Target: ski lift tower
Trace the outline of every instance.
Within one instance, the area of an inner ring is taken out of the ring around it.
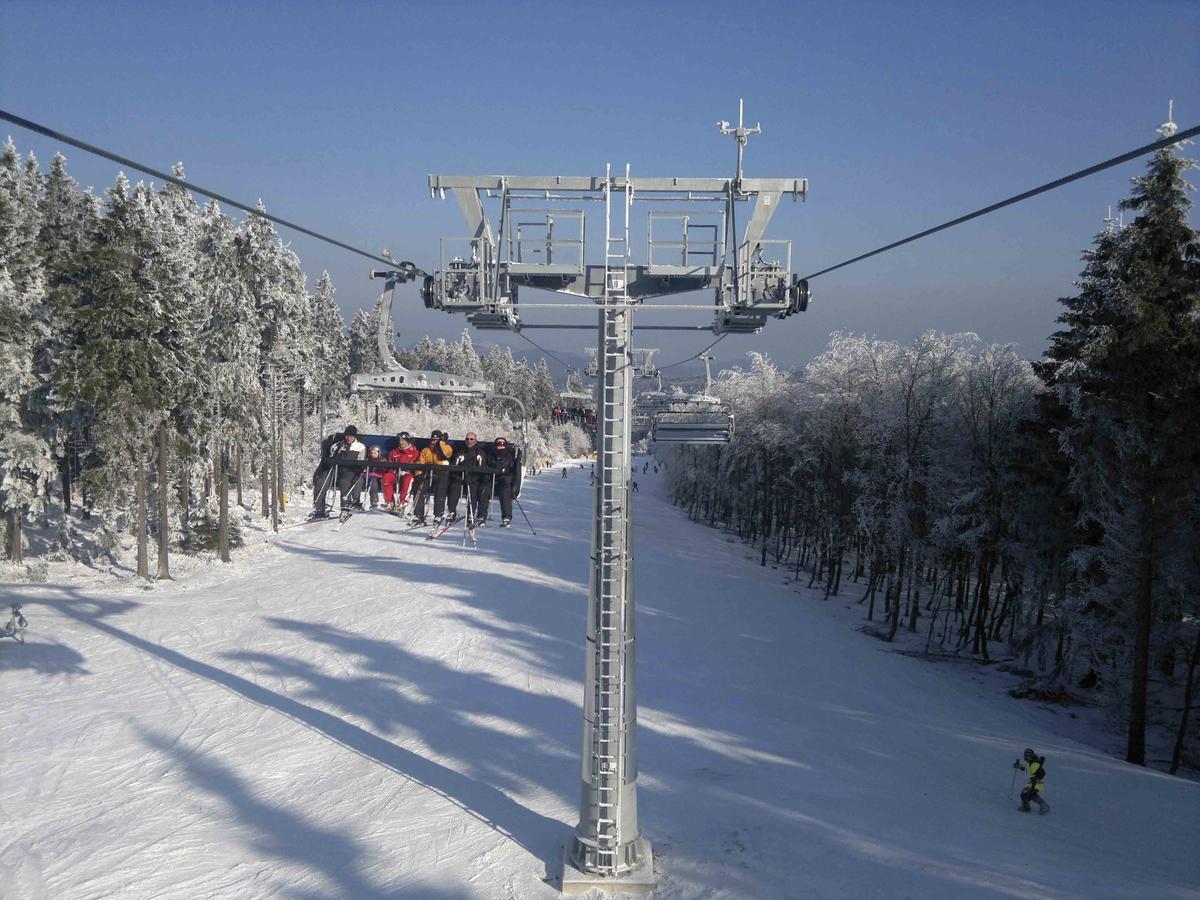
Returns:
[[[761,131],[742,124],[740,108],[737,127],[721,121],[719,129],[737,140],[737,165],[734,177],[633,177],[607,169],[603,176],[429,176],[432,197],[454,196],[468,221],[465,236],[442,239],[440,269],[424,278],[421,296],[427,308],[464,313],[475,327],[522,329],[521,315],[540,310],[587,310],[597,316],[596,377],[598,459],[587,614],[586,667],[579,823],[564,858],[563,892],[571,894],[598,888],[628,892],[653,889],[652,852],[638,824],[633,563],[631,512],[631,434],[634,315],[640,309],[702,312],[713,316],[711,325],[690,327],[715,333],[757,333],[770,317],[783,318],[808,307],[808,285],[791,272],[791,241],[766,240],[763,233],[783,197],[803,199],[808,188],[805,178],[759,179],[742,177],[743,153],[748,137]],[[585,259],[585,204],[603,205],[603,258],[591,264]],[[647,204],[646,260],[637,263],[630,240],[633,204]],[[713,291],[711,302],[653,304],[651,299],[705,290]],[[568,295],[568,302],[517,302],[525,287]],[[737,205],[755,201],[740,235],[737,226]],[[494,208],[498,227],[494,232],[486,208]]]

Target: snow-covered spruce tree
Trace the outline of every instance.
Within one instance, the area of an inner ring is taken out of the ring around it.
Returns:
[[[209,360],[203,352],[198,336],[208,312],[198,275],[200,229],[196,205],[190,193],[175,183],[168,183],[150,198],[150,240],[142,261],[154,289],[158,328],[155,339],[170,351],[171,368],[161,372],[165,410],[157,426],[156,527],[158,542],[158,579],[170,578],[169,564],[171,485],[169,460],[172,431],[178,438],[179,455],[187,460],[195,457],[204,440],[194,409],[208,375]],[[177,162],[172,173],[176,179],[185,179],[183,165]],[[181,507],[181,518],[186,519],[187,509]]]
[[[325,270],[318,280],[315,290],[310,296],[309,326],[311,330],[312,358],[312,381],[308,389],[317,396],[327,389],[344,391],[349,372],[349,342],[345,332],[345,321],[334,299],[335,290],[329,273]]]
[[[378,350],[376,318],[361,309],[355,313],[349,326],[348,347],[349,368],[351,373],[378,372],[382,366]],[[417,368],[430,368],[427,366],[413,366]]]
[[[261,374],[268,407],[272,404],[270,389],[283,390],[302,376],[304,369],[304,338],[308,308],[307,295],[295,256],[284,247],[271,222],[262,216],[251,215],[243,227],[240,258],[243,279],[254,301],[260,326],[260,352]],[[272,487],[281,477],[280,460],[269,452],[277,440],[270,427],[274,417],[264,408],[263,427],[256,446],[262,498],[262,515],[268,516],[281,499]],[[259,209],[265,211],[260,202]]]
[[[74,344],[77,336],[67,329],[62,318],[54,316],[55,293],[77,256],[91,246],[102,212],[101,202],[89,191],[80,191],[77,182],[67,171],[65,157],[56,153],[44,182],[44,190],[40,201],[41,225],[38,237],[38,245],[47,284],[49,317],[47,322],[46,337],[38,361],[38,371],[44,380],[47,394],[38,400],[37,406],[47,418],[47,432],[61,467],[64,513],[69,512],[73,502],[71,477],[78,462],[69,441],[85,442],[91,420],[91,412],[75,398],[55,395],[52,391],[52,374],[65,350]]]
[[[222,561],[230,561],[228,483],[232,460],[239,458],[241,447],[255,446],[260,438],[263,406],[260,353],[260,330],[254,299],[243,280],[238,247],[239,237],[237,225],[213,201],[205,205],[200,218],[199,259],[197,277],[208,313],[198,339],[210,369],[196,404],[201,417],[197,431],[203,436],[205,449],[214,469],[218,503],[217,552]]]
[[[1095,545],[1078,550],[1079,566],[1091,574],[1082,596],[1102,626],[1108,646],[1132,628],[1132,646],[1122,645],[1105,660],[1102,643],[1093,643],[1095,660],[1119,671],[1129,653],[1128,761],[1144,765],[1150,661],[1155,637],[1167,609],[1171,582],[1179,565],[1174,549],[1196,544],[1200,534],[1181,534],[1197,501],[1200,436],[1200,245],[1187,220],[1189,204],[1184,173],[1192,164],[1171,147],[1157,152],[1122,206],[1136,214],[1133,222],[1121,231],[1106,231],[1088,256],[1079,296],[1065,300],[1064,330],[1054,336],[1049,354],[1055,389],[1073,416],[1061,435],[1071,460],[1072,486],[1081,501],[1081,523],[1103,533]]]
[[[22,519],[28,513],[42,511],[43,487],[54,475],[50,448],[44,436],[45,417],[36,404],[41,394],[37,360],[45,339],[45,280],[36,243],[40,227],[38,200],[41,184],[34,158],[23,170],[14,143],[9,139],[0,153],[0,511],[4,511],[7,557],[14,562],[22,561]]]
[[[449,371],[467,378],[482,379],[482,368],[480,359],[474,347],[469,330],[464,329],[459,338],[450,348],[449,357]]]
[[[74,302],[60,304],[59,311],[78,340],[66,350],[54,375],[58,394],[78,398],[95,412],[94,435],[100,464],[87,474],[98,502],[114,512],[120,511],[131,475],[134,485],[134,510],[138,576],[149,579],[147,535],[147,459],[163,417],[177,399],[177,385],[191,364],[187,351],[173,335],[187,330],[161,292],[171,278],[161,271],[165,258],[156,243],[156,215],[154,193],[141,184],[133,190],[122,173],[108,193],[107,213],[98,230],[96,241],[90,252],[78,255],[63,275],[60,290],[73,294]]]

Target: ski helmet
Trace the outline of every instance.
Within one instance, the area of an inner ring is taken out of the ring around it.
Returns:
[[[1024,751],[1024,756],[1025,760],[1030,761],[1036,758],[1036,754],[1032,748],[1026,748]]]

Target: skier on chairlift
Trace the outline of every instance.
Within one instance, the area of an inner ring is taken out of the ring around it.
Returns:
[[[383,483],[385,502],[391,512],[403,514],[407,504],[414,476],[413,471],[403,470],[390,470],[384,474]],[[388,460],[392,462],[415,464],[419,458],[419,452],[411,442],[409,432],[400,432],[397,436],[397,446],[388,454]]]
[[[510,527],[512,515],[513,489],[518,461],[515,449],[509,446],[505,437],[497,437],[494,443],[494,449],[490,457],[490,467],[496,470],[491,485],[485,479],[485,487],[479,502],[480,513],[478,525],[485,526],[493,490],[500,502],[501,514],[501,527],[505,528]]]
[[[428,497],[431,493],[434,499],[433,512],[435,524],[440,524],[444,516],[449,484],[448,472],[427,470],[422,473],[421,486],[415,501],[415,513],[414,524],[426,525],[426,505]],[[446,433],[437,429],[433,429],[430,442],[421,452],[418,460],[421,464],[443,467],[449,465],[454,450],[448,442]]]
[[[365,471],[365,487],[369,502],[370,509],[375,510],[379,505],[379,501],[385,470],[369,467]],[[383,462],[382,451],[379,446],[373,446],[369,448],[367,458],[369,462]]]
[[[357,499],[356,487],[363,472],[355,467],[342,467],[338,465],[339,461],[361,460],[366,456],[366,448],[358,439],[357,426],[347,425],[342,431],[329,435],[321,443],[321,459],[313,476],[314,508],[308,519],[328,518],[326,493],[335,483],[340,495],[343,509],[351,507]]]

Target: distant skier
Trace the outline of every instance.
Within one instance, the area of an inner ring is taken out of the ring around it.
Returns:
[[[567,474],[567,468],[564,466],[561,471],[562,471],[561,477],[564,479],[568,477]]]
[[[639,486],[637,481],[633,479],[632,484],[632,492],[635,493],[639,492]]]
[[[1027,772],[1028,780],[1020,795],[1021,803],[1020,810],[1026,812],[1030,811],[1029,803],[1033,801],[1039,805],[1039,814],[1044,814],[1048,812],[1050,807],[1040,796],[1045,777],[1045,756],[1039,756],[1030,748],[1026,748],[1023,755],[1024,759],[1024,766],[1020,760],[1014,761],[1012,768]]]

